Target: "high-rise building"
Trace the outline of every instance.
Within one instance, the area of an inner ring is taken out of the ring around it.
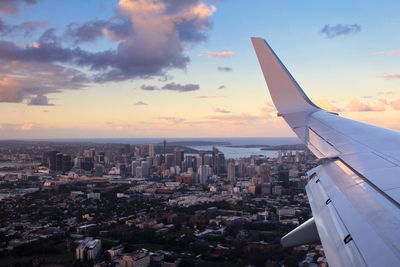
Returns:
[[[136,177],[136,169],[139,165],[140,164],[136,161],[132,161],[131,166],[131,175],[132,177]]]
[[[268,164],[264,163],[260,165],[260,172],[261,182],[264,183],[269,183],[270,181],[270,168]]]
[[[55,171],[58,169],[56,168],[57,154],[60,152],[58,151],[51,151],[49,154],[49,168],[51,171]]]
[[[181,166],[181,162],[183,161],[184,157],[184,150],[180,149],[177,147],[176,147],[173,152],[173,162],[174,166]]]
[[[61,168],[62,172],[67,172],[71,170],[72,166],[72,161],[71,156],[67,154],[63,154],[62,159],[62,164]]]
[[[131,152],[131,145],[129,144],[125,144],[124,147],[124,153],[126,154],[130,154]]]
[[[97,164],[95,168],[95,176],[98,177],[102,177],[104,173],[104,166],[100,164]]]
[[[173,165],[174,159],[174,155],[168,154],[170,155],[166,155],[165,164],[166,162],[165,168],[168,169]]]
[[[280,163],[282,162],[282,150],[280,150],[279,149],[278,154],[277,162]]]
[[[141,178],[143,177],[142,168],[141,166],[137,166],[136,168],[135,175],[136,178]]]
[[[147,153],[146,148],[147,147],[143,144],[141,145],[140,146],[140,155],[141,157],[145,157]]]
[[[141,164],[142,172],[142,176],[144,177],[148,177],[149,175],[149,167],[150,167],[147,161],[142,161]]]
[[[228,170],[227,168],[228,174],[228,180],[232,183],[230,184],[235,184],[236,182],[235,165],[234,163],[230,162],[228,165]]]
[[[216,164],[217,174],[219,174],[226,173],[225,162],[224,154],[221,152],[218,153],[216,158],[217,158]]]
[[[199,179],[199,183],[202,184],[207,184],[209,175],[210,175],[210,169],[208,165],[201,165],[198,170]]]
[[[62,153],[57,153],[56,158],[56,171],[62,171],[63,155]]]
[[[154,157],[155,155],[154,144],[149,144],[149,149],[148,147],[149,151],[149,155],[150,157]]]

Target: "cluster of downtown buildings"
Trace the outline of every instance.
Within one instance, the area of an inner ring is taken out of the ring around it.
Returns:
[[[41,160],[43,165],[49,167],[49,174],[62,174],[71,173],[78,176],[83,175],[94,177],[103,177],[113,179],[147,178],[155,180],[172,178],[176,182],[183,183],[188,185],[211,184],[222,180],[227,181],[232,185],[241,184],[241,180],[250,181],[247,190],[254,194],[262,192],[264,194],[273,193],[279,195],[288,190],[301,193],[304,188],[304,182],[301,178],[309,167],[314,158],[311,153],[298,151],[279,151],[278,158],[264,158],[256,155],[249,158],[225,159],[225,155],[215,147],[210,151],[200,151],[196,153],[186,153],[183,147],[175,147],[171,153],[167,153],[164,146],[158,145],[159,154],[155,154],[155,144],[141,145],[136,145],[125,144],[117,150],[97,151],[93,149],[86,149],[73,156],[57,151],[44,152]],[[289,167],[285,163],[294,165]]]
[[[16,257],[19,248],[40,242],[45,243],[60,242],[65,254],[71,255],[65,266],[74,261],[101,266],[177,266],[182,262],[205,262],[209,261],[228,262],[234,261],[251,263],[255,259],[247,258],[246,253],[258,253],[259,260],[277,264],[281,264],[293,256],[305,266],[309,264],[324,265],[323,249],[318,245],[297,247],[290,251],[282,250],[279,245],[279,237],[305,220],[311,215],[304,189],[307,180],[306,171],[318,163],[309,151],[279,151],[277,157],[270,158],[256,155],[245,158],[226,158],[222,152],[215,148],[210,151],[195,151],[189,147],[160,144],[125,145],[113,144],[50,144],[36,145],[11,144],[0,148],[0,160],[20,162],[17,166],[7,166],[0,169],[0,202],[3,218],[0,222],[0,255],[6,255],[10,258]],[[170,245],[159,246],[164,243],[179,245],[181,249]],[[106,245],[113,239],[113,246]],[[267,256],[277,253],[281,256]],[[263,228],[271,230],[267,234]],[[198,249],[205,244],[205,248]]]

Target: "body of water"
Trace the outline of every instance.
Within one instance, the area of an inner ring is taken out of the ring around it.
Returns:
[[[166,138],[168,142],[196,141],[215,142],[227,142],[234,146],[247,145],[274,146],[278,145],[297,144],[302,142],[296,137],[241,137],[239,138]],[[106,143],[135,144],[162,143],[164,138],[89,138],[87,139],[48,139],[36,140],[39,141],[70,142],[83,142]]]

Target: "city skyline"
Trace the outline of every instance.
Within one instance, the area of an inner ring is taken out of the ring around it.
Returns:
[[[316,1],[301,3],[290,1],[277,3],[270,1],[254,1],[252,5],[230,1],[172,1],[173,5],[165,1],[146,0],[96,1],[20,1],[4,1],[0,5],[0,113],[7,114],[0,117],[0,139],[65,138],[220,137],[294,136],[282,119],[277,117],[251,45],[250,37],[255,36],[266,38],[298,82],[316,104],[347,117],[384,127],[399,130],[400,95],[397,91],[400,76],[397,64],[399,55],[398,12],[400,5],[394,1],[373,2],[369,1],[363,3],[340,1],[333,3],[320,3]]]

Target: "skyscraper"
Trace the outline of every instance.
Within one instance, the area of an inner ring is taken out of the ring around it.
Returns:
[[[60,152],[58,151],[51,151],[49,154],[49,167],[51,171],[55,171],[57,170],[56,166],[57,154]]]
[[[228,170],[227,168],[228,174],[228,180],[233,184],[237,183],[236,182],[235,165],[234,163],[230,162],[228,165]]]
[[[154,144],[149,144],[149,149],[148,147],[149,151],[149,155],[150,157],[154,157],[155,155]]]
[[[174,166],[181,166],[181,162],[183,161],[184,157],[184,150],[180,149],[181,148],[176,147],[173,152],[173,157],[174,155],[173,162]]]
[[[200,184],[207,184],[208,180],[209,173],[209,169],[210,169],[208,165],[201,165],[198,170],[199,180]]]
[[[260,174],[261,182],[264,183],[268,183],[270,182],[270,178],[269,173],[270,175],[270,168],[268,164],[264,163],[260,165]]]

